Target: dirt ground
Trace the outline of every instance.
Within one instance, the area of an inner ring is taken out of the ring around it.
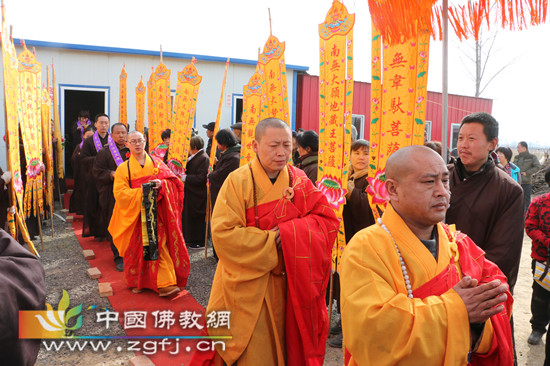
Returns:
[[[39,250],[46,273],[47,301],[55,308],[60,300],[63,288],[70,294],[70,307],[83,303],[83,326],[78,334],[93,335],[124,335],[123,330],[119,323],[113,324],[107,331],[104,325],[95,322],[95,311],[87,310],[89,306],[105,307],[111,309],[109,300],[99,297],[96,280],[89,279],[86,274],[89,264],[82,256],[81,248],[70,225],[65,223],[59,217],[54,217],[54,229],[55,235],[52,239],[50,224],[44,225],[44,250],[40,250],[40,240],[36,240],[35,244]],[[544,342],[537,346],[529,345],[526,340],[530,333],[530,303],[532,278],[530,271],[530,239],[525,235],[519,276],[515,291],[514,315],[516,347],[519,366],[541,366],[544,360]],[[110,347],[108,352],[95,352],[88,350],[82,352],[65,350],[60,352],[48,351],[42,345],[36,365],[62,365],[103,366],[128,365],[130,358],[134,357],[133,352],[118,352],[115,347]],[[216,264],[211,254],[205,260],[203,251],[190,252],[192,269],[190,274],[188,290],[203,307],[207,304]],[[342,351],[328,346],[324,365],[329,366],[343,365]],[[339,317],[333,315],[333,324]]]

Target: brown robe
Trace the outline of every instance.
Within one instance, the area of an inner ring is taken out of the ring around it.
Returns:
[[[85,183],[84,171],[81,167],[81,161],[80,157],[81,149],[80,145],[77,145],[73,152],[71,159],[71,164],[73,171],[74,184],[72,193],[70,199],[69,207],[69,211],[80,215],[84,215],[84,205]]]
[[[115,199],[113,193],[114,178],[111,177],[111,173],[116,171],[117,166],[115,161],[108,146],[106,146],[98,152],[94,162],[92,172],[99,197],[99,206],[100,214],[98,218],[98,224],[99,236],[106,237],[110,236],[107,229],[112,216],[115,203]],[[126,154],[130,151],[127,147],[121,147],[119,151],[123,161],[127,160]]]
[[[450,173],[450,182],[451,196],[450,207],[446,213],[446,224],[456,224],[457,229],[466,234],[480,247],[486,252],[486,257],[497,265],[507,277],[509,286],[512,291],[517,279],[524,233],[523,222],[524,206],[523,191],[520,185],[501,169],[497,169],[491,158],[479,171],[464,179],[464,168],[459,158],[456,163],[448,166]]]
[[[45,303],[46,293],[44,269],[39,260],[10,236],[6,231],[0,229],[0,290],[2,305],[2,311],[0,311],[0,352],[1,357],[0,365],[34,365],[42,342],[38,339],[19,339],[19,310],[46,310]]]
[[[100,227],[100,217],[99,196],[93,175],[93,166],[97,151],[93,140],[93,136],[89,136],[84,142],[81,150],[80,161],[81,168],[84,172],[85,185],[84,202],[84,215],[82,236],[85,237],[94,236],[98,238],[101,237],[105,237],[106,233]],[[106,146],[108,142],[108,138],[109,134],[106,134],[104,138],[100,138],[102,146]]]
[[[343,216],[345,232],[346,242],[349,242],[355,233],[375,223],[374,215],[369,204],[368,194],[366,190],[369,184],[367,180],[367,174],[354,179],[355,187],[348,198],[343,210]]]
[[[201,150],[187,163],[186,172],[186,180],[184,186],[184,198],[182,218],[183,234],[185,241],[189,246],[192,243],[204,243],[206,227],[205,220],[206,211],[207,191],[206,185],[209,163],[209,158],[205,151]]]

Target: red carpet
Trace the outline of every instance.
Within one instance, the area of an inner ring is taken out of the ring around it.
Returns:
[[[143,352],[136,352],[136,354],[145,354],[155,365],[170,366],[189,365],[189,361],[197,346],[197,339],[179,340],[179,349],[176,345],[176,339],[169,339],[170,343],[166,345],[163,352],[161,348],[161,337],[168,336],[199,336],[200,332],[196,327],[190,328],[190,325],[180,325],[180,313],[188,311],[202,314],[198,322],[203,327],[205,323],[204,309],[187,291],[183,290],[176,296],[165,298],[160,297],[153,291],[145,290],[139,294],[134,294],[126,285],[123,278],[123,273],[116,271],[111,250],[108,242],[98,242],[91,238],[82,238],[82,221],[78,220],[72,223],[75,233],[83,249],[92,249],[95,254],[95,259],[89,261],[92,267],[97,267],[103,275],[98,282],[110,282],[115,295],[108,297],[114,311],[119,313],[119,322],[124,329],[124,312],[141,311],[147,312],[146,319],[146,329],[125,329],[127,336],[157,336],[157,339],[140,339],[139,346]],[[156,311],[172,311],[174,323],[167,330],[168,324],[158,324],[155,328],[155,317],[152,313]],[[156,353],[151,352],[156,343],[157,347]],[[200,347],[207,347],[205,342]]]

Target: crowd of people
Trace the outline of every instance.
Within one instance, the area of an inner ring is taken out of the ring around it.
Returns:
[[[202,125],[208,138],[207,145],[197,133],[192,135],[185,174],[175,175],[168,166],[171,130],[162,132],[163,156],[147,153],[147,135],[110,121],[107,114],[98,114],[91,123],[87,112],[81,112],[72,132],[74,186],[69,211],[83,215],[83,236],[110,243],[114,264],[134,293],[151,290],[162,296],[172,296],[186,286],[190,269],[189,250],[203,249],[211,239],[217,264],[207,311],[231,311],[231,328],[208,329],[211,336],[232,336],[223,349],[196,353],[192,362],[234,365],[322,364],[327,336],[331,347],[344,347],[347,365],[442,364],[512,365],[515,361],[512,310],[513,295],[518,273],[524,228],[533,242],[533,274],[538,263],[547,263],[550,240],[549,193],[531,200],[532,176],[541,169],[537,157],[529,152],[527,142],[519,142],[515,159],[510,148],[498,146],[498,122],[488,113],[473,113],[463,118],[459,129],[456,154],[442,158],[440,142],[432,141],[398,150],[387,161],[384,181],[389,200],[385,212],[373,212],[367,195],[370,143],[353,133],[343,218],[346,245],[340,271],[331,274],[332,249],[340,225],[326,197],[317,188],[319,137],[315,131],[292,131],[286,123],[273,117],[257,124],[252,147],[256,155],[251,163],[240,167],[242,122],[214,134],[215,121]],[[531,345],[540,343],[550,319],[550,290],[533,280]],[[327,305],[333,299],[340,317],[331,328],[328,322]],[[212,171],[209,160],[214,138],[217,148]],[[5,188],[11,174],[0,172]],[[550,186],[550,170],[544,177]]]

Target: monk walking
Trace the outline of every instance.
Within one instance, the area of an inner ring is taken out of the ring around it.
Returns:
[[[108,227],[115,205],[115,199],[113,193],[113,187],[115,172],[118,166],[128,159],[129,155],[129,150],[125,145],[128,132],[126,125],[119,123],[115,123],[111,129],[111,135],[108,140],[108,145],[99,151],[95,159],[93,170],[93,175],[99,195],[99,205],[100,209],[99,224],[100,232],[106,236],[110,243],[114,258],[115,265],[117,271],[122,272],[124,269],[123,261],[112,241],[112,238],[108,231]]]
[[[253,148],[257,156],[251,163],[232,172],[225,181],[219,193],[212,217],[212,238],[219,260],[206,313],[228,311],[232,314],[230,327],[208,329],[210,336],[228,335],[233,337],[225,343],[225,349],[217,348],[214,364],[241,365],[323,365],[328,327],[327,311],[324,296],[331,265],[331,249],[337,234],[338,222],[324,195],[316,189],[304,173],[288,164],[292,148],[291,130],[285,122],[275,118],[262,120],[256,127]]]
[[[386,187],[390,200],[385,212],[376,224],[360,231],[352,238],[344,252],[341,276],[342,325],[347,365],[489,365],[510,366],[514,363],[510,322],[512,299],[504,274],[496,265],[486,259],[483,251],[467,236],[442,223],[449,205],[449,172],[444,161],[435,151],[423,146],[409,146],[398,150],[389,157],[386,167]]]
[[[161,296],[168,296],[180,291],[179,286],[186,286],[190,265],[189,257],[182,234],[181,225],[181,215],[184,189],[183,184],[159,158],[152,157],[145,152],[145,139],[140,132],[135,131],[128,134],[126,146],[130,149],[131,157],[126,161],[119,165],[115,173],[113,191],[116,202],[109,228],[114,243],[124,261],[124,273],[127,284],[137,294],[145,288],[155,291]]]
[[[92,136],[87,138],[82,145],[80,156],[81,168],[85,179],[84,200],[84,213],[82,237],[94,236],[97,241],[104,241],[106,233],[102,233],[99,225],[100,219],[99,196],[93,175],[93,165],[97,154],[102,148],[108,144],[109,134],[109,128],[110,120],[107,114],[101,113],[96,116],[95,121],[96,132]]]

